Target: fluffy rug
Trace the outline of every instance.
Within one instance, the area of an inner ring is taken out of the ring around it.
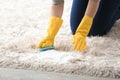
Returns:
[[[120,78],[120,21],[118,20],[115,24],[111,31],[106,35],[103,37],[95,37],[87,38],[87,44],[88,46],[86,51],[82,52],[77,52],[73,50],[72,39],[72,37],[69,25],[69,19],[71,3],[71,0],[66,0],[64,13],[63,20],[64,18],[64,23],[57,36],[55,41],[55,45],[56,49],[54,50],[47,51],[43,52],[38,52],[40,51],[35,49],[35,46],[39,41],[45,35],[48,21],[49,13],[50,1],[48,0],[42,1],[44,0],[0,0],[0,67],[6,67],[17,68],[26,69],[39,70],[46,71],[59,72],[73,74],[83,74],[95,76],[109,77],[116,78]]]

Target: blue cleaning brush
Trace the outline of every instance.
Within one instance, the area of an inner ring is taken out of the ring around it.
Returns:
[[[40,51],[44,51],[54,49],[56,47],[52,46],[50,46],[48,47],[40,48]]]

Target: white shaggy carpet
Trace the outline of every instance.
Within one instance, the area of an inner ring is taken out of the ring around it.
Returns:
[[[66,0],[64,13],[63,20],[64,18],[64,23],[58,34],[56,38],[55,45],[56,49],[44,52],[39,52],[39,51],[35,49],[35,46],[39,41],[45,35],[45,31],[47,27],[49,12],[50,1],[48,0],[0,0],[0,67],[4,67],[19,68],[25,69],[42,70],[56,72],[68,73],[77,74],[83,74],[97,76],[109,77],[116,78],[120,78],[120,21],[117,21],[113,28],[106,36],[102,37],[95,37],[87,38],[87,42],[88,46],[87,50],[84,52],[75,52],[73,49],[72,44],[72,40],[71,42],[72,36],[70,30],[69,23],[69,19],[71,3],[72,0]]]

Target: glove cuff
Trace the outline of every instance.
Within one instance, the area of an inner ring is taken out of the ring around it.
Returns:
[[[78,34],[78,33],[85,37],[87,36],[92,25],[93,20],[94,19],[89,16],[85,15],[83,18],[76,31],[76,34]]]

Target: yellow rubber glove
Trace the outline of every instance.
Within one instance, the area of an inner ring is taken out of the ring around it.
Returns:
[[[37,48],[42,48],[52,46],[54,45],[54,40],[56,35],[59,30],[60,26],[61,27],[63,20],[62,19],[58,17],[53,16],[51,17],[50,18],[47,31],[47,35],[41,40],[37,46]]]
[[[87,16],[84,16],[76,31],[75,35],[73,37],[73,41],[74,49],[80,51],[82,51],[86,49],[86,38],[90,30],[92,23],[93,19],[90,17],[86,15]]]

